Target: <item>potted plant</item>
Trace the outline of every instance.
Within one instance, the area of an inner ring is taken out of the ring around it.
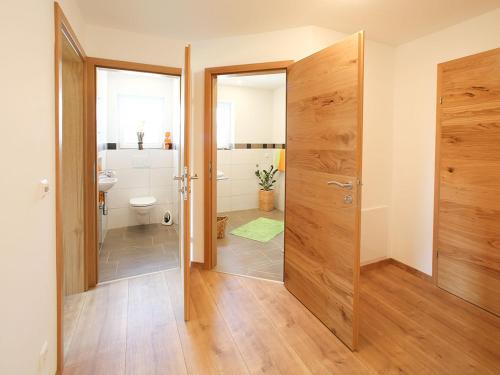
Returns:
[[[272,164],[267,171],[266,169],[261,170],[257,169],[255,172],[255,174],[259,180],[259,185],[261,188],[259,192],[259,209],[265,211],[270,211],[274,209],[274,192],[273,187],[276,182],[274,178],[275,174],[279,171]]]

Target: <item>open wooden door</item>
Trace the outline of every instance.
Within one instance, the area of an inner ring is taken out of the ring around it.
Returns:
[[[190,313],[190,296],[191,234],[191,180],[198,178],[191,176],[190,163],[191,118],[191,77],[190,54],[190,45],[185,46],[185,60],[182,78],[182,102],[183,120],[181,125],[179,159],[179,171],[177,179],[179,180],[181,220],[180,227],[181,263],[183,294],[184,319],[189,321]]]
[[[362,125],[364,34],[360,32],[336,44],[295,63],[288,69],[287,94],[287,149],[285,239],[285,286],[293,294],[337,336],[353,351],[357,346],[358,330],[359,271],[361,195]]]

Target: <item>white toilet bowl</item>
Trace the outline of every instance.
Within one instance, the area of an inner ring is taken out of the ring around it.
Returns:
[[[141,224],[147,224],[148,222],[150,212],[156,202],[156,198],[152,196],[148,196],[144,197],[139,197],[131,198],[129,202],[130,205],[137,215],[138,221]]]

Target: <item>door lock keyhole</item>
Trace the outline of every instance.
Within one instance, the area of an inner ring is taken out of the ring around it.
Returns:
[[[353,199],[352,195],[345,195],[344,198],[344,203],[348,204],[352,204],[353,200]]]

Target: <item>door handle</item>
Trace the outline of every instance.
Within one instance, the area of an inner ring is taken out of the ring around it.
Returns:
[[[174,175],[173,180],[178,181],[183,181],[184,177],[185,176],[175,176]]]
[[[195,173],[194,175],[190,176],[190,180],[198,180],[199,178],[197,174]]]
[[[352,190],[353,186],[353,183],[351,182],[343,183],[336,181],[328,181],[327,184],[330,185],[334,185],[348,190]]]

